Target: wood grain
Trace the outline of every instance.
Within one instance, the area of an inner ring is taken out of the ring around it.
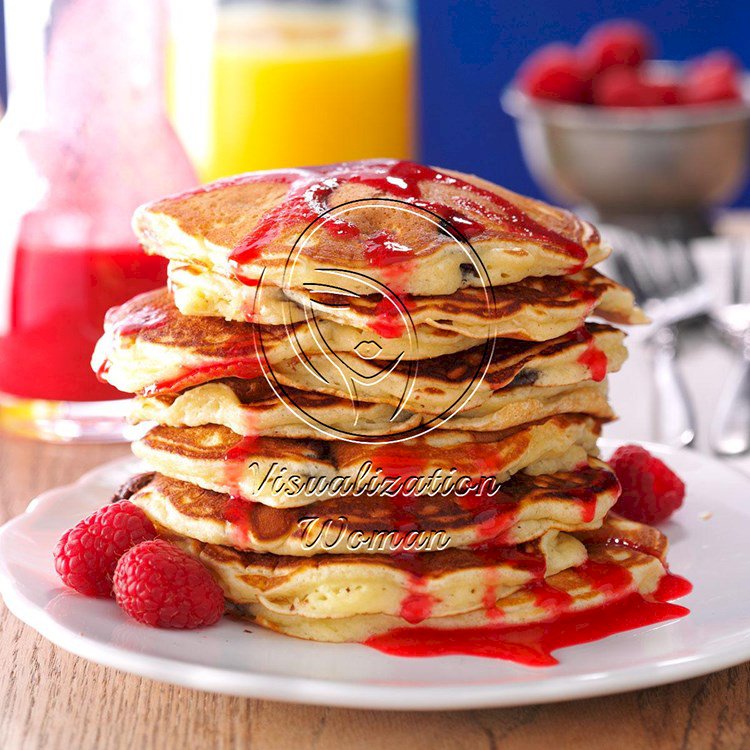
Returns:
[[[513,709],[431,713],[374,712],[298,706],[212,695],[125,675],[67,654],[43,640],[0,605],[0,748],[11,750],[33,748],[76,750],[107,750],[111,748],[252,748],[256,750],[287,748],[355,748],[466,749],[565,748],[743,748],[750,748],[750,665],[746,664],[714,675],[659,688],[593,700]],[[126,447],[46,445],[9,437],[0,437],[0,521],[22,512],[31,497],[48,488],[72,481],[89,468],[127,452]]]

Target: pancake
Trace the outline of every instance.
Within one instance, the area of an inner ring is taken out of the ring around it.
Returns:
[[[630,325],[648,322],[646,316],[635,305],[632,292],[593,269],[587,269],[571,276],[531,277],[515,283],[488,289],[469,287],[458,290],[450,296],[408,297],[403,300],[412,322],[417,326],[426,325],[482,340],[491,337],[497,337],[536,341],[546,341],[581,327],[590,314],[611,322]],[[310,285],[284,290],[299,306],[312,308],[322,317],[346,325],[378,332],[388,328],[397,333],[399,325],[396,307],[381,295],[353,296],[330,292],[330,285]]]
[[[173,427],[190,427],[211,424],[221,425],[240,435],[300,438],[328,439],[331,435],[317,426],[316,422],[328,425],[334,430],[360,436],[364,439],[407,432],[416,428],[428,417],[403,411],[393,420],[393,409],[384,404],[357,402],[353,410],[349,401],[329,395],[291,389],[291,399],[309,419],[303,419],[278,398],[263,377],[252,379],[226,378],[190,388],[181,393],[134,398],[131,419],[135,423],[150,421]],[[557,387],[509,386],[494,392],[484,404],[473,409],[459,412],[449,420],[435,425],[440,429],[481,431],[505,429],[558,414],[580,412],[606,421],[615,417],[608,403],[606,382],[586,382]]]
[[[518,385],[507,386],[493,392],[481,405],[460,411],[438,427],[459,430],[483,431],[488,430],[502,430],[558,414],[571,413],[586,414],[603,421],[614,419],[615,415],[607,399],[607,381],[587,381],[560,386]]]
[[[392,420],[393,409],[384,404],[357,402],[354,411],[349,401],[330,395],[292,389],[290,394],[295,404],[309,416],[309,420],[303,420],[276,395],[263,376],[250,379],[226,378],[189,388],[181,393],[168,393],[134,399],[131,417],[132,422],[152,421],[170,427],[193,427],[213,424],[223,426],[242,436],[326,439],[329,435],[315,427],[315,422],[325,423],[336,430],[373,438],[408,431],[418,426],[422,420],[421,416],[403,412]]]
[[[436,552],[395,555],[369,554],[318,555],[306,558],[242,552],[226,547],[204,544],[185,537],[166,537],[202,562],[213,574],[230,602],[240,604],[259,603],[273,612],[310,618],[343,618],[365,614],[385,614],[419,621],[426,603],[430,604],[431,616],[440,617],[472,611],[483,606],[488,594],[488,581],[494,598],[501,599],[525,585],[584,562],[587,556],[584,545],[569,534],[549,531],[537,540],[514,547],[500,547],[489,550],[466,550],[452,549]]]
[[[142,206],[135,213],[132,226],[146,251],[185,264],[204,267],[228,277],[235,273],[246,284],[255,286],[263,273],[265,281],[284,288],[284,271],[293,253],[295,274],[306,283],[329,280],[317,270],[334,267],[350,274],[364,274],[377,283],[398,287],[398,292],[419,295],[448,295],[465,286],[502,285],[531,276],[568,275],[601,261],[611,251],[592,225],[565,211],[514,193],[473,176],[390,160],[370,160],[325,166],[251,173],[223,180]]]
[[[449,296],[408,297],[404,301],[411,321],[417,326],[431,326],[481,340],[492,336],[538,341],[549,340],[580,327],[591,314],[614,323],[632,325],[646,322],[648,318],[635,306],[632,292],[590,268],[572,276],[533,278],[488,290],[466,287]],[[226,277],[201,269],[172,262],[169,269],[170,288],[179,311],[187,315],[215,316],[237,321],[251,320],[261,324],[282,324],[286,321],[297,322],[304,319],[303,307],[311,308],[318,317],[378,334],[398,338],[404,325],[398,308],[382,295],[354,296],[330,291],[329,287],[287,289],[285,294],[278,287],[264,286],[262,293],[257,294],[257,287],[248,287],[232,277]]]
[[[363,642],[375,636],[399,628],[421,628],[454,629],[496,626],[500,623],[509,626],[549,622],[569,612],[579,612],[617,602],[634,593],[646,596],[654,592],[667,571],[664,565],[657,557],[619,545],[595,546],[587,548],[589,560],[582,565],[564,570],[544,580],[541,590],[532,583],[498,600],[494,606],[452,616],[430,617],[413,625],[401,617],[383,614],[357,615],[349,617],[321,619],[277,612],[260,603],[250,603],[232,606],[231,611],[269,629],[303,639],[325,642]],[[592,575],[590,564],[605,566],[610,580],[617,583],[604,586],[598,585],[597,575]]]
[[[483,399],[492,391],[510,383],[514,377],[536,378],[540,385],[563,385],[590,378],[594,355],[601,351],[611,372],[619,368],[626,356],[621,331],[595,323],[548,342],[536,343],[499,339],[470,348],[457,359],[449,354],[427,358],[419,368],[408,361],[409,351],[398,350],[400,339],[373,339],[354,328],[322,320],[316,330],[302,323],[291,326],[258,326],[212,318],[182,316],[164,289],[140,295],[106,313],[104,334],[95,349],[91,364],[101,379],[126,392],[147,394],[179,392],[191,386],[224,377],[257,378],[265,368],[284,386],[352,398],[352,383],[360,385],[356,401],[399,404],[407,411],[440,414],[462,394],[487,364],[488,372],[479,389]],[[425,326],[435,337],[460,338],[468,344],[476,341],[447,331]],[[415,376],[417,389],[407,403],[402,403],[404,389]],[[424,354],[426,338],[420,334],[417,354]],[[322,333],[329,350],[320,347],[318,338]],[[599,368],[598,379],[603,379],[607,367]]]
[[[210,425],[189,428],[155,427],[132,446],[133,452],[159,473],[209,489],[278,508],[303,506],[347,492],[363,492],[380,478],[391,477],[405,483],[410,478],[412,495],[438,492],[451,471],[454,476],[481,480],[490,477],[502,483],[519,470],[537,474],[574,469],[594,453],[600,426],[599,421],[584,415],[565,414],[499,432],[435,431],[399,443],[374,446],[364,443],[243,437],[222,426]],[[425,477],[417,485],[416,477]]]
[[[182,315],[174,305],[166,288],[136,296],[124,304],[110,309],[105,318],[103,335],[97,343],[91,364],[101,379],[126,392],[172,392],[219,377],[256,377],[262,373],[258,351],[270,365],[297,356],[298,352],[328,355],[328,351],[350,353],[359,361],[374,356],[405,361],[453,353],[476,346],[476,340],[460,334],[424,325],[397,338],[381,336],[325,320],[262,327],[249,323],[230,322],[217,318]]]
[[[538,538],[549,530],[574,531],[597,528],[619,495],[620,489],[616,477],[602,461],[590,458],[587,466],[572,472],[533,476],[522,472],[512,476],[495,495],[469,493],[461,497],[456,494],[402,498],[398,497],[354,495],[331,499],[311,507],[279,509],[235,498],[158,474],[130,498],[158,525],[173,533],[203,542],[252,551],[305,557],[320,553],[345,554],[355,547],[363,552],[397,552],[413,539],[419,551],[427,552],[483,544],[511,546]]]
[[[593,380],[602,381],[608,372],[619,371],[627,356],[621,331],[606,325],[589,323],[586,327],[547,342],[527,342],[508,339],[498,339],[460,354],[436,357],[389,370],[389,362],[382,360],[364,360],[351,353],[338,353],[335,358],[323,355],[314,355],[302,360],[298,358],[283,361],[272,365],[272,374],[281,385],[302,390],[322,392],[348,399],[390,404],[400,410],[446,417],[481,406],[501,389],[511,385],[534,385],[542,387],[559,387]],[[288,404],[294,400],[282,392]]]

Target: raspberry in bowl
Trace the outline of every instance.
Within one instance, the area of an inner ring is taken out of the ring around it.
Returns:
[[[649,233],[685,239],[710,234],[709,210],[730,200],[745,181],[750,141],[750,80],[732,54],[718,49],[683,63],[655,60],[657,42],[648,29],[632,21],[612,21],[590,30],[576,46],[554,43],[536,51],[523,63],[515,80],[502,94],[503,109],[515,118],[522,150],[529,169],[543,188],[559,201],[587,206],[598,219]]]

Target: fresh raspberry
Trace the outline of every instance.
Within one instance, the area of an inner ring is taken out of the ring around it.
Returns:
[[[741,99],[741,93],[739,75],[739,65],[734,57],[730,53],[722,51],[716,51],[692,62],[687,66],[685,76],[684,99],[687,104],[701,104],[720,101],[735,101]]]
[[[122,501],[104,507],[80,522],[61,537],[54,552],[55,569],[66,585],[85,595],[103,597],[112,596],[112,578],[118,561],[125,552],[135,545],[156,536],[155,528],[144,512],[130,501]]]
[[[114,574],[114,590],[116,601],[127,614],[140,622],[154,627],[171,628],[196,628],[211,625],[220,619],[224,610],[224,598],[222,590],[205,567],[199,562],[164,540],[145,541],[131,549],[120,559]]]
[[[685,492],[685,486],[681,479],[659,459],[653,456],[642,447],[635,445],[619,447],[609,461],[622,487],[622,493],[613,510],[626,518],[643,523],[657,523],[666,519],[682,505]]]
[[[616,20],[595,26],[585,35],[579,46],[579,53],[582,63],[590,76],[595,76],[605,70],[618,66],[637,67],[652,56],[654,49],[653,39],[648,29],[637,22],[625,20]]]
[[[592,84],[592,95],[593,103],[600,106],[615,107],[647,107],[670,106],[679,104],[681,100],[681,91],[678,82],[648,80],[640,71],[633,68],[623,67],[615,67],[607,70],[595,77]]]
[[[519,80],[522,90],[531,97],[573,103],[582,103],[586,100],[587,80],[574,49],[570,45],[560,44],[550,44],[538,50],[525,61],[519,72]]]

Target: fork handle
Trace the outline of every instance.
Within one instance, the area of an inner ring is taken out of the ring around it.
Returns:
[[[750,353],[746,348],[741,362],[737,364],[722,392],[718,403],[715,418],[711,426],[710,444],[713,451],[721,456],[734,456],[743,454],[750,450]]]
[[[695,441],[695,416],[688,392],[683,379],[677,367],[676,336],[674,328],[670,326],[661,326],[651,338],[652,350],[652,359],[656,397],[654,416],[654,431],[657,441],[671,446],[680,447],[690,446]]]

